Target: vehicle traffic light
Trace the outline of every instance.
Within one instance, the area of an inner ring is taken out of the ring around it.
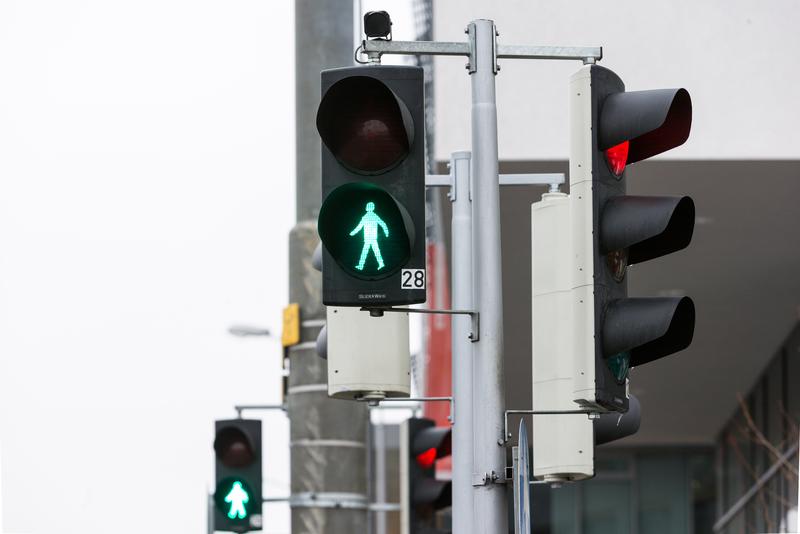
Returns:
[[[695,312],[692,300],[687,297],[662,297],[628,298],[626,274],[629,266],[660,257],[685,248],[691,242],[695,217],[694,203],[690,197],[627,196],[625,167],[684,144],[690,133],[692,109],[689,93],[684,89],[667,89],[627,92],[621,79],[612,70],[589,64],[571,78],[570,208],[574,259],[572,265],[576,370],[574,398],[579,404],[599,409],[625,412],[628,408],[628,375],[630,368],[645,364],[688,347],[693,337]]]
[[[318,221],[318,231],[323,244],[323,301],[325,305],[348,306],[383,306],[425,302],[425,191],[423,71],[421,67],[371,65],[327,70],[321,73],[321,98],[316,121],[322,144],[322,201]]]
[[[214,445],[216,459],[215,464],[215,507],[214,522],[215,530],[239,532],[262,529],[262,455],[261,420],[233,419],[216,421]]]
[[[693,201],[688,197],[647,197],[626,195],[626,166],[674,148],[687,140],[691,124],[691,99],[685,89],[627,92],[620,78],[609,69],[589,64],[572,76],[570,86],[570,193],[548,192],[532,208],[532,248],[533,408],[537,411],[590,411],[608,414],[593,422],[584,415],[542,415],[533,418],[534,476],[551,480],[577,480],[594,476],[594,446],[637,432],[640,416],[638,401],[630,400],[628,376],[630,369],[682,350],[691,343],[694,327],[694,305],[688,297],[628,298],[626,274],[629,266],[672,253],[688,246],[692,236],[695,215]]]
[[[443,534],[451,531],[447,528],[437,524],[437,511],[452,506],[451,481],[436,480],[435,466],[436,460],[451,455],[451,428],[436,427],[433,420],[425,418],[410,418],[401,425],[400,443],[401,473],[401,533],[406,534]]]

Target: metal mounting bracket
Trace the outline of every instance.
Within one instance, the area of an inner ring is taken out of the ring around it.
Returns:
[[[472,473],[472,486],[474,487],[485,486],[491,484],[505,484],[509,482],[509,479],[501,477],[493,470],[487,473]]]
[[[448,416],[448,420],[452,424],[454,421],[455,404],[452,396],[441,397],[394,397],[379,399],[363,399],[372,407],[377,407],[380,403],[385,402],[449,402],[450,406],[450,413]]]
[[[431,309],[404,308],[384,307],[362,307],[360,311],[368,311],[372,317],[381,317],[384,312],[409,313],[435,314],[458,315],[470,315],[472,323],[471,326],[471,331],[468,337],[472,342],[476,342],[480,340],[479,334],[480,330],[480,316],[479,312],[470,310],[453,310]]]
[[[591,419],[595,419],[599,417],[600,413],[595,410],[504,410],[504,444],[507,444],[511,435],[508,428],[508,417],[510,414],[531,415],[584,415]]]
[[[237,413],[237,419],[242,419],[242,412],[245,410],[277,410],[286,411],[286,407],[285,403],[280,405],[234,405],[234,408]]]

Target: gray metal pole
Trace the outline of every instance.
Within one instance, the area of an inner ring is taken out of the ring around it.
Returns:
[[[504,401],[503,352],[503,330],[498,154],[495,78],[496,66],[494,54],[496,34],[493,21],[477,20],[470,24],[469,31],[475,47],[470,62],[472,93],[472,170],[474,238],[474,297],[480,316],[480,340],[474,345],[474,390],[478,396],[474,404],[475,437],[474,448],[475,475],[474,480],[475,532],[491,534],[508,533],[505,479],[505,457],[503,427]]]
[[[452,331],[452,379],[454,403],[452,437],[452,456],[453,468],[452,481],[453,531],[460,534],[471,534],[474,522],[472,477],[473,469],[473,344],[468,337],[471,330],[471,318],[467,316],[453,316]],[[452,204],[452,309],[470,310],[473,306],[472,237],[473,228],[470,183],[470,151],[454,152],[451,158],[452,183],[450,197]]]
[[[215,532],[214,517],[214,508],[215,506],[213,493],[208,493],[207,498],[207,534],[212,534]]]
[[[339,401],[327,398],[327,363],[317,356],[313,345],[326,311],[321,302],[321,276],[312,266],[312,255],[319,240],[315,221],[321,201],[320,142],[314,119],[320,99],[320,70],[352,65],[354,34],[353,0],[295,0],[296,149],[296,225],[289,235],[289,300],[300,304],[301,314],[301,339],[299,344],[289,348],[290,372],[286,403],[290,424],[291,520],[292,534],[320,534],[332,532],[367,532],[367,512],[365,507],[350,506],[341,500],[344,496],[351,501],[366,502],[366,447],[367,407],[359,403]],[[331,507],[331,502],[342,503]]]
[[[376,503],[387,503],[386,480],[386,448],[385,427],[382,419],[381,422],[373,426],[374,432],[375,468],[375,490],[374,495]],[[379,510],[375,512],[375,534],[387,534],[387,520],[385,511]]]

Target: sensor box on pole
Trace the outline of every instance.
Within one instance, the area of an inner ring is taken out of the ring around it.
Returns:
[[[331,397],[354,400],[378,400],[389,397],[408,397],[410,393],[410,370],[409,319],[406,313],[386,313],[381,317],[371,317],[369,313],[353,307],[327,307],[327,318],[328,393]]]

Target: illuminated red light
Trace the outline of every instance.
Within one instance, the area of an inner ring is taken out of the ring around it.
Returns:
[[[418,464],[425,469],[431,468],[434,464],[436,459],[436,448],[431,448],[417,455],[416,459]]]
[[[619,144],[605,150],[606,157],[611,170],[615,176],[619,177],[624,171],[627,161],[629,149],[629,142],[627,140]]]

